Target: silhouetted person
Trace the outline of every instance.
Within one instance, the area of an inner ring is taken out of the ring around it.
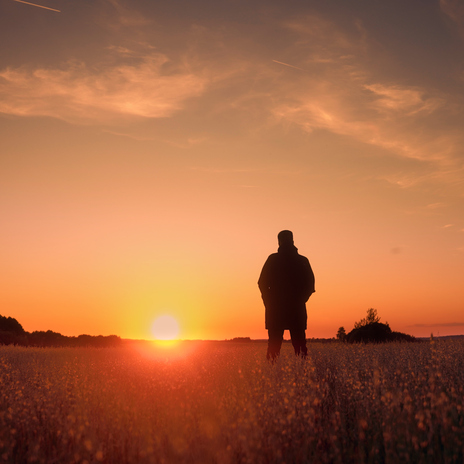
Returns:
[[[274,360],[279,355],[283,339],[284,330],[289,330],[295,354],[306,357],[307,353],[306,340],[307,317],[306,304],[311,294],[315,292],[315,278],[309,262],[307,258],[299,254],[297,249],[294,245],[292,232],[287,229],[278,233],[278,252],[270,255],[264,265],[258,282],[265,308],[265,322],[269,337],[267,355],[268,360]]]

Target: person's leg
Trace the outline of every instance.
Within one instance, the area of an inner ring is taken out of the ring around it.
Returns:
[[[282,343],[284,330],[282,329],[268,329],[269,341],[268,339],[267,359],[273,361],[279,356]]]
[[[300,355],[305,358],[307,356],[306,335],[304,329],[291,329],[290,332],[293,347],[296,355],[298,356]]]

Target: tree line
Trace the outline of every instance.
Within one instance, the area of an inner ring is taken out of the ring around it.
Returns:
[[[37,347],[112,347],[121,345],[123,342],[121,338],[115,335],[103,336],[93,336],[84,334],[77,336],[66,336],[50,330],[29,332],[25,331],[20,323],[14,318],[0,315],[0,345],[15,345]]]

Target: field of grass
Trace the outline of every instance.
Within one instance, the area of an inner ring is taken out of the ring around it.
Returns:
[[[309,358],[305,361],[293,357],[290,345],[285,344],[281,358],[273,366],[265,361],[265,343],[183,343],[170,348],[141,347],[109,348],[57,348],[43,349],[0,346],[0,463],[274,463],[464,463],[464,341],[443,342],[357,346],[338,344],[309,344]]]

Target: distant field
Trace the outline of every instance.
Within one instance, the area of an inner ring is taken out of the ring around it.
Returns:
[[[311,343],[309,359],[305,362],[292,356],[290,345],[285,344],[281,358],[274,366],[265,361],[265,343],[185,343],[169,348],[61,348],[40,349],[0,346],[0,462],[11,463],[41,462],[46,463],[324,463],[464,463],[464,341],[360,346]]]

